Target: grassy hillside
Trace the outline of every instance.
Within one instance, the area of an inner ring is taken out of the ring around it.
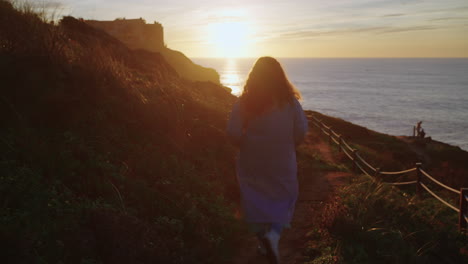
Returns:
[[[394,187],[381,183],[415,179],[415,174],[411,173],[403,178],[391,176],[377,178],[364,176],[357,171],[351,182],[339,189],[324,206],[321,212],[314,214],[304,247],[305,263],[317,264],[334,263],[466,263],[468,259],[468,247],[466,236],[458,231],[458,214],[424,192],[419,198],[415,192],[415,186]],[[413,139],[396,137],[375,132],[337,118],[326,116],[316,112],[307,113],[316,116],[343,136],[353,147],[358,149],[363,157],[375,166],[387,171],[394,171],[414,167],[415,162],[423,162],[424,169],[439,180],[455,188],[466,186],[466,178],[449,173],[442,173],[446,165],[464,175],[468,172],[467,153],[459,148],[435,141]],[[459,197],[425,181],[436,193],[458,207]],[[334,154],[341,164],[346,164],[349,171],[353,171],[353,167],[346,156],[331,145]],[[314,133],[320,133],[317,128],[313,127]],[[329,141],[322,133],[322,140]]]
[[[187,57],[181,52],[165,47],[161,51],[161,53],[168,62],[179,74],[183,78],[194,81],[209,81],[220,85],[219,75],[214,69],[201,66],[195,63]]]
[[[234,149],[227,144],[223,133],[228,110],[234,99],[226,90],[214,84],[182,80],[160,54],[141,51],[132,51],[115,39],[71,17],[66,17],[56,25],[44,23],[32,10],[16,10],[6,1],[0,1],[0,114],[2,122],[0,133],[0,207],[0,228],[1,258],[3,263],[63,262],[74,263],[217,263],[228,254],[229,245],[235,240],[239,226],[232,213],[237,196],[233,164]]]
[[[465,176],[468,172],[468,153],[460,148],[430,139],[416,139],[408,137],[398,137],[379,133],[341,119],[324,115],[310,110],[310,114],[321,120],[339,134],[341,134],[345,140],[358,150],[362,157],[372,164],[374,167],[379,168],[383,171],[394,171],[403,170],[415,167],[416,162],[422,162],[423,169],[444,183],[457,189],[468,186],[468,177]],[[344,163],[348,160],[342,154]]]

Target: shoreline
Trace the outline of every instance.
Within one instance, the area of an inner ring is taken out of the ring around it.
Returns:
[[[325,115],[315,111],[304,110],[310,121],[313,115],[323,122],[326,126],[330,126],[336,133],[341,135],[353,148],[359,150],[363,158],[367,160],[377,168],[380,168],[385,171],[392,171],[405,170],[413,167],[417,162],[422,162],[424,168],[438,179],[455,188],[459,188],[468,186],[468,180],[465,175],[468,173],[468,152],[457,146],[454,146],[444,142],[432,139],[419,140],[406,136],[397,136],[381,133],[353,123],[340,118]],[[308,125],[313,129],[317,127]]]
[[[428,142],[433,142],[433,143],[446,145],[447,147],[456,148],[463,152],[467,153],[468,155],[468,150],[463,149],[459,146],[448,143],[431,137],[419,138],[419,139],[415,137],[406,135],[395,135],[371,129],[367,127],[348,120],[338,117],[326,114],[324,114],[316,110],[304,109],[304,112],[314,114],[318,113],[322,116],[327,116],[325,117],[341,120],[342,122],[346,122],[354,126],[360,127],[369,131],[373,133],[389,136],[389,137],[402,138],[409,140],[430,143]],[[345,134],[342,135],[345,136]]]
[[[306,112],[316,112],[330,117],[337,118],[355,125],[360,126],[374,132],[394,137],[402,137],[410,139],[415,139],[413,136],[409,135],[402,134],[398,135],[384,132],[369,128],[368,126],[363,125],[359,124],[354,121],[345,119],[341,117],[333,115],[325,114],[317,110],[305,109],[303,110]],[[468,150],[465,149],[458,145],[449,143],[444,141],[437,138],[435,139],[431,136],[425,136],[425,138],[420,140],[427,140],[443,144],[445,144],[451,147],[458,148],[463,151],[468,153]]]

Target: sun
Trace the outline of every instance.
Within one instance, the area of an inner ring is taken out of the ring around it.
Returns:
[[[229,58],[244,57],[248,54],[249,34],[249,27],[246,22],[238,21],[228,21],[226,22],[220,22],[214,23],[210,25],[210,41],[214,46],[215,50],[213,52],[216,57],[225,57]]]

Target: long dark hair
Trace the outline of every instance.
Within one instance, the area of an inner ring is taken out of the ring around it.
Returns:
[[[280,107],[293,102],[294,98],[299,99],[301,98],[299,91],[290,83],[280,63],[275,59],[271,57],[261,57],[256,62],[250,72],[243,91],[242,95],[240,96],[241,108],[244,117],[247,122],[252,118],[262,113],[274,105],[278,105]]]

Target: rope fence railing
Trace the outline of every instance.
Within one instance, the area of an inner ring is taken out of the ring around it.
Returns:
[[[371,175],[365,170],[364,170],[358,162],[355,162],[355,165],[366,175],[371,177]]]
[[[432,191],[423,183],[421,181],[420,185],[429,193],[435,198],[437,199],[448,207],[457,212],[458,213],[460,213],[460,209],[459,209],[454,206],[450,204]]]
[[[352,151],[353,150],[344,139],[340,139],[342,140],[342,144],[349,150]]]
[[[348,158],[352,161],[354,161],[353,157],[344,149],[343,150],[343,151]]]
[[[363,159],[359,154],[360,153],[356,153],[357,158],[370,169],[374,172],[378,171],[377,170],[377,169],[372,166]]]
[[[333,131],[331,131],[335,137],[338,137],[341,136]]]
[[[416,166],[415,168],[413,168],[401,171],[393,172],[380,172],[381,175],[400,175],[415,171],[417,170]]]
[[[335,143],[338,147],[338,150],[343,153],[352,161],[355,171],[360,171],[368,176],[391,176],[402,175],[416,171],[416,180],[403,182],[382,182],[385,184],[395,186],[416,185],[416,194],[420,197],[423,190],[446,206],[459,214],[459,230],[465,232],[468,224],[468,188],[462,188],[458,190],[444,184],[433,177],[421,168],[422,164],[417,162],[415,167],[406,170],[398,171],[381,171],[380,169],[373,166],[368,162],[359,154],[357,149],[353,148],[345,141],[341,135],[334,131],[331,126],[327,126],[319,119],[312,115],[312,123],[324,134],[328,137],[329,144]],[[423,177],[427,179],[446,190],[459,195],[459,206],[458,208],[445,200],[438,195],[422,182]]]
[[[418,182],[416,181],[409,181],[407,182],[402,182],[388,183],[384,183],[388,185],[398,186],[407,185],[415,184]]]
[[[422,174],[431,180],[436,183],[440,186],[446,189],[459,195],[461,194],[461,192],[446,185],[435,179],[428,174],[428,173],[421,169],[422,170],[420,170]]]

